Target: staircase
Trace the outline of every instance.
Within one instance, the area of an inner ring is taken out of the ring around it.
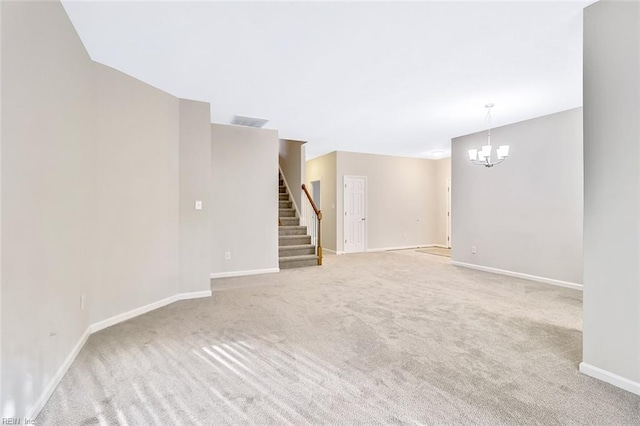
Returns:
[[[311,236],[307,235],[307,226],[300,226],[300,219],[297,215],[296,211],[291,200],[290,194],[281,174],[279,174],[279,265],[280,269],[286,269],[318,265],[318,257],[316,254],[316,248],[311,242]]]

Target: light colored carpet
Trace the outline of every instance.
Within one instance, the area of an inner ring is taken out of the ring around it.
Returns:
[[[438,247],[427,247],[429,248],[425,248],[416,250],[417,252],[435,255],[449,257],[451,257],[451,249]]]
[[[636,425],[640,423],[640,397],[578,373],[581,356],[581,292],[573,290],[451,266],[448,259],[409,251],[326,257],[326,265],[266,275],[215,280],[218,290],[211,298],[179,302],[92,335],[37,420],[39,425],[127,424],[131,425],[316,424],[453,424]]]

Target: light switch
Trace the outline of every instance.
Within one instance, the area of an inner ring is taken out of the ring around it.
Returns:
[[[195,210],[202,210],[203,206],[203,202],[201,200],[197,200],[196,202],[195,200]]]

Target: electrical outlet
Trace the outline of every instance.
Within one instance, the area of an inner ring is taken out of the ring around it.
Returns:
[[[476,247],[474,246],[471,247],[471,252],[472,254],[476,254],[477,252]]]
[[[82,310],[84,310],[85,306],[85,295],[81,295],[80,302],[81,311]]]
[[[230,260],[231,258],[231,253],[229,252],[225,252],[225,258],[226,260]]]

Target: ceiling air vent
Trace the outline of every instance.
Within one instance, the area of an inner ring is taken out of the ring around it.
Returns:
[[[230,124],[236,125],[253,127],[260,128],[264,126],[269,120],[268,119],[258,118],[246,116],[239,115],[235,115]]]

